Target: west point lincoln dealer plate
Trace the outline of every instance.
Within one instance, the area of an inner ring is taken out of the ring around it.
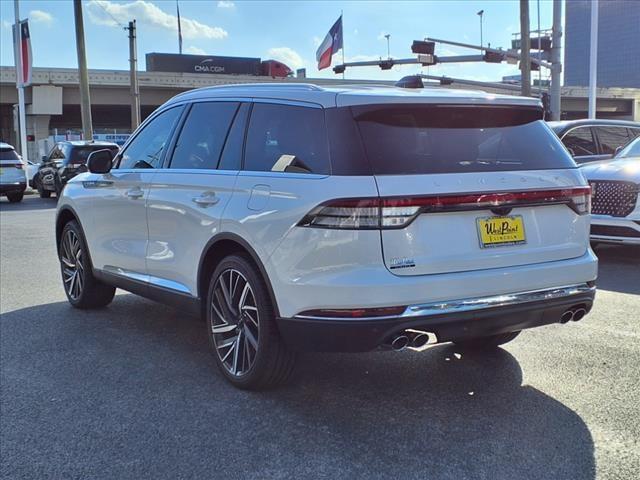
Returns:
[[[526,240],[522,215],[516,215],[514,216],[502,216],[482,217],[477,219],[478,233],[481,247],[484,248],[500,246],[524,244]]]

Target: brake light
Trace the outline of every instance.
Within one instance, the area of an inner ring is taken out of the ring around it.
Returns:
[[[23,168],[23,167],[22,163],[17,163],[13,165],[15,166],[15,168],[22,170]]]
[[[467,194],[443,195],[408,197],[389,197],[335,200],[317,206],[299,222],[299,226],[342,229],[394,229],[407,227],[420,213],[442,213],[455,211],[488,210],[499,208],[507,208],[559,204],[565,204],[579,215],[589,214],[591,210],[591,188],[587,186],[548,190],[534,190],[518,192],[475,193]]]

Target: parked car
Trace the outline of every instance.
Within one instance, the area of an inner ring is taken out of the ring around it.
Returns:
[[[433,342],[455,342],[463,348],[493,348],[514,339],[522,329],[583,318],[593,304],[598,261],[589,247],[590,188],[566,150],[544,122],[542,105],[535,99],[439,89],[415,89],[254,84],[197,89],[180,94],[156,110],[113,158],[110,150],[91,153],[87,172],[69,181],[57,205],[56,236],[64,288],[70,304],[79,308],[101,308],[113,300],[115,286],[204,316],[214,359],[229,382],[241,388],[262,389],[286,381],[292,370],[296,351],[367,351],[378,348],[420,347]]]
[[[609,243],[635,245],[640,245],[640,203],[637,198],[640,191],[640,136],[619,152],[613,160],[585,164],[581,169],[592,188],[592,205],[591,238],[594,243]]]
[[[640,123],[630,121],[608,120],[585,120],[555,121],[548,123],[564,144],[578,164],[601,160],[609,159],[614,156],[617,148],[625,145],[640,135]]]
[[[23,163],[13,146],[0,141],[0,195],[6,196],[10,202],[14,203],[22,201],[27,183]]]
[[[48,155],[42,157],[42,161],[32,182],[34,188],[36,188],[41,198],[49,198],[53,191],[58,197],[63,188],[68,181],[80,173],[86,171],[86,161],[90,153],[98,150],[107,149],[117,153],[119,147],[116,143],[97,141],[64,141],[56,144]]]

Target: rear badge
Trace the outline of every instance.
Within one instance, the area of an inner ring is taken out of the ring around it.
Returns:
[[[410,268],[415,267],[415,263],[414,259],[405,257],[400,257],[398,258],[392,258],[390,261],[390,269]]]

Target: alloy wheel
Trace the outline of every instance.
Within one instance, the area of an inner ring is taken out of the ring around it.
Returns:
[[[258,352],[258,343],[260,327],[259,313],[253,290],[245,276],[238,270],[230,268],[223,271],[218,277],[214,286],[211,301],[210,326],[214,344],[221,363],[230,374],[239,377],[247,373],[254,363]]]
[[[84,271],[83,256],[80,239],[74,230],[67,230],[63,238],[60,258],[62,265],[63,280],[66,291],[70,298],[75,301],[81,296],[84,283],[85,272]]]

